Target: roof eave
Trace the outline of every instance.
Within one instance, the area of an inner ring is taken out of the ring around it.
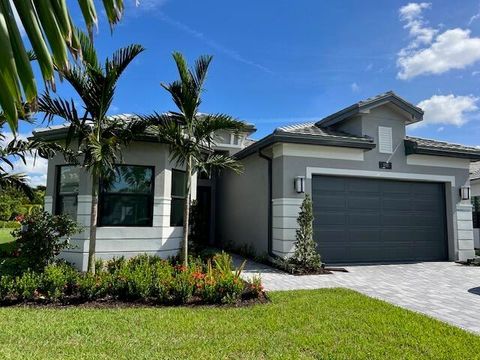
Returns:
[[[425,146],[418,145],[416,142],[409,140],[405,140],[405,152],[407,156],[412,154],[427,155],[441,156],[459,158],[468,159],[472,161],[476,161],[480,160],[480,152],[463,151],[459,150],[441,149],[437,149]]]
[[[284,143],[303,144],[318,145],[342,147],[355,148],[370,150],[376,147],[373,141],[365,140],[345,139],[341,139],[315,135],[295,134],[287,134],[274,132],[244,149],[234,155],[238,159],[242,159],[263,149],[276,143]]]

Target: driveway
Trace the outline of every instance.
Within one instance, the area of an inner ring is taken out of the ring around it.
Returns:
[[[480,333],[480,267],[466,267],[450,262],[429,262],[406,264],[382,265],[367,265],[347,266],[348,273],[336,272],[332,275],[318,275],[296,276],[286,274],[268,266],[248,261],[243,275],[247,277],[260,273],[266,291],[305,289],[314,289],[336,287],[345,287],[408,309],[422,313],[473,332]]]

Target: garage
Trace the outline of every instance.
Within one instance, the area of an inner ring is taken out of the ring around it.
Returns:
[[[312,193],[314,216],[314,237],[318,244],[318,249],[325,263],[353,263],[424,261],[447,260],[448,253],[446,227],[445,192],[443,183],[416,182],[352,177],[312,176]]]

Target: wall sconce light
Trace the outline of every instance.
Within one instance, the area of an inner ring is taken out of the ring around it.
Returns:
[[[461,200],[469,200],[470,198],[470,187],[468,186],[462,186],[459,190],[459,192]]]
[[[296,176],[294,180],[294,187],[296,192],[299,193],[304,193],[305,191],[305,177],[303,176]]]

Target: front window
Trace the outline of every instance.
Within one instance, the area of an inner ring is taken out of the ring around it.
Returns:
[[[56,196],[55,215],[61,215],[65,214],[72,217],[75,221],[77,217],[77,201],[79,189],[79,168],[73,165],[63,165],[57,167],[57,179]]]
[[[103,181],[100,187],[99,222],[100,226],[152,226],[153,220],[153,167],[143,166],[120,165],[116,167],[115,176],[109,181]]]
[[[480,196],[474,196],[471,198],[472,206],[472,212],[473,228],[480,228]]]
[[[184,171],[176,170],[172,170],[171,208],[170,222],[170,226],[183,226],[184,215],[183,213],[184,205],[186,197],[186,174]]]

